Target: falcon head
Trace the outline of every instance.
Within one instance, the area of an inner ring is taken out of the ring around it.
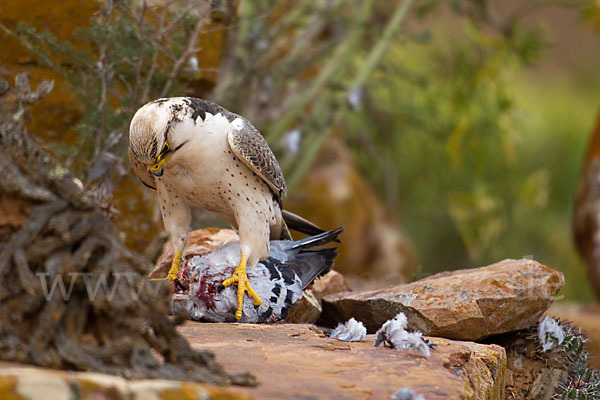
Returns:
[[[140,108],[135,114],[130,125],[129,136],[131,152],[136,159],[147,166],[149,172],[156,176],[162,176],[167,160],[188,141],[188,130],[186,125],[193,122],[192,116],[194,112],[189,105],[188,98],[164,98],[153,101]]]

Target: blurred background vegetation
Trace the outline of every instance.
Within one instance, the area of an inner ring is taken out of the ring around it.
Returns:
[[[382,207],[379,218],[391,220],[417,257],[394,255],[394,259],[403,258],[403,275],[409,280],[447,269],[479,266],[506,258],[530,257],[566,273],[566,286],[562,293],[568,299],[588,301],[593,299],[584,264],[576,254],[570,234],[574,194],[588,138],[600,106],[600,3],[596,0],[501,1],[473,0],[408,0],[381,2],[370,0],[231,1],[173,0],[151,2],[116,0],[93,3],[85,13],[78,2],[64,4],[82,13],[65,12],[64,19],[76,19],[76,28],[64,30],[59,24],[68,22],[29,18],[18,10],[19,1],[10,0],[0,7],[0,49],[18,44],[26,50],[4,53],[2,77],[14,76],[22,68],[44,68],[59,75],[57,89],[70,93],[48,112],[41,112],[31,131],[45,131],[46,146],[121,216],[116,219],[131,246],[141,251],[158,229],[147,216],[156,211],[140,205],[152,203],[153,195],[128,176],[126,159],[127,127],[134,110],[149,100],[162,96],[191,95],[208,98],[251,120],[270,142],[284,168],[293,201],[298,202],[316,163],[328,156],[327,144],[337,140],[347,151],[354,168],[367,178],[381,202],[368,197],[359,207]],[[351,228],[354,216],[346,214],[341,222]],[[359,233],[350,246],[361,245]],[[340,222],[318,221],[326,226]],[[52,125],[59,118],[64,125]]]

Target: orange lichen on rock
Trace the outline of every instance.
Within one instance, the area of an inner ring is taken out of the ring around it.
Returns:
[[[44,80],[53,80],[55,85],[51,96],[47,96],[33,105],[32,110],[33,117],[28,127],[30,131],[42,135],[43,140],[59,140],[68,144],[73,144],[76,138],[74,126],[79,117],[80,110],[60,73],[48,69],[39,65],[34,54],[24,46],[20,39],[12,35],[8,35],[0,28],[0,46],[3,50],[0,54],[0,63],[3,67],[0,71],[0,78],[10,81],[19,73],[28,72],[34,87]],[[18,23],[23,22],[41,32],[48,31],[60,40],[68,39],[72,40],[74,31],[91,18],[94,13],[102,4],[98,1],[87,1],[67,0],[48,6],[48,2],[40,0],[28,1],[26,8],[21,0],[5,0],[0,3],[0,22],[14,33]],[[54,62],[61,62],[55,53],[52,57]]]

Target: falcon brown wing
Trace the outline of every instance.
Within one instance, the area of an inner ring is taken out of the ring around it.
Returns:
[[[135,174],[141,181],[144,185],[156,191],[156,186],[154,181],[154,177],[149,173],[146,166],[142,163],[137,160],[133,155],[131,147],[129,147],[129,156],[130,164]]]
[[[185,102],[193,111],[191,116],[195,121],[197,117],[204,119],[207,112],[216,115],[220,113],[232,124],[232,129],[228,136],[228,142],[231,149],[237,157],[241,160],[255,173],[265,181],[277,196],[279,202],[282,195],[287,195],[287,187],[280,167],[274,155],[266,141],[255,127],[246,119],[212,102],[203,99],[188,97]]]
[[[283,174],[279,165],[272,151],[263,137],[248,121],[239,116],[236,122],[241,121],[240,125],[232,124],[232,128],[228,135],[228,142],[230,147],[236,156],[244,162],[248,167],[265,181],[271,188],[280,200],[281,196],[287,194],[287,189]]]

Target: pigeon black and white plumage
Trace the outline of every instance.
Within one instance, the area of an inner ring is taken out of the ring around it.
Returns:
[[[313,248],[337,241],[342,227],[297,241],[281,240],[270,241],[270,257],[257,263],[256,267],[248,271],[249,282],[263,300],[259,307],[245,301],[239,322],[254,323],[264,323],[275,322],[285,318],[291,308],[302,296],[302,290],[320,276],[330,271],[337,253],[335,248]],[[187,311],[192,320],[218,322],[236,322],[235,312],[238,307],[235,288],[222,286],[223,279],[231,274],[240,260],[239,241],[225,244],[205,255],[192,257],[184,265],[181,281],[185,289],[173,295],[173,312]]]

